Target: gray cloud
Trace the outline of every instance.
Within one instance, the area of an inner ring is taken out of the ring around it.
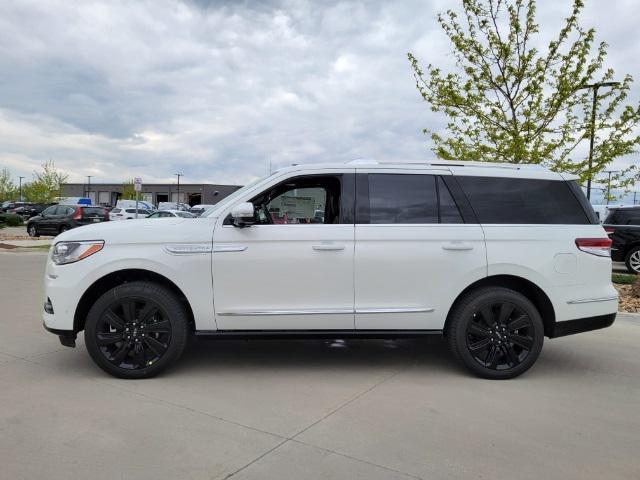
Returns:
[[[405,53],[412,50],[423,61],[452,65],[448,46],[435,21],[435,13],[451,6],[447,0],[392,2],[313,2],[309,1],[227,2],[193,0],[186,2],[171,1],[82,3],[43,1],[0,4],[0,144],[0,164],[9,166],[16,174],[26,174],[51,157],[77,181],[90,174],[99,182],[140,175],[147,180],[171,180],[173,172],[182,171],[187,181],[243,182],[267,172],[270,161],[276,166],[297,162],[348,160],[361,157],[416,160],[432,156],[421,128],[442,128],[444,119],[431,113],[416,93]],[[611,46],[609,63],[621,73],[636,73],[635,54],[638,46],[637,11],[631,0],[608,1],[606,14],[595,4],[589,5],[582,23],[594,25]],[[538,2],[542,36],[557,31],[561,18],[569,12],[569,2]]]

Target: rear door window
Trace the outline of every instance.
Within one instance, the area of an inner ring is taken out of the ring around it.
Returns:
[[[370,217],[370,224],[413,224],[438,223],[438,217],[436,181],[436,177],[431,175],[413,174],[369,174],[368,178]]]
[[[456,176],[457,180],[470,202],[480,223],[489,224],[587,224],[591,223],[579,200],[566,182],[557,180],[527,179],[499,177]]]

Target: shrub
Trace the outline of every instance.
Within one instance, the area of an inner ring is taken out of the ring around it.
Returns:
[[[637,276],[632,274],[627,274],[613,273],[612,276],[612,282],[618,284],[623,284],[627,285],[629,284],[633,284],[636,279]]]
[[[0,223],[4,226],[19,226],[23,225],[23,219],[19,215],[11,214],[0,214]]]

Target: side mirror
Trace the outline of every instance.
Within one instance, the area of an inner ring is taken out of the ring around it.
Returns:
[[[255,221],[255,212],[254,205],[250,202],[243,202],[233,207],[230,214],[232,218],[234,226],[242,228],[252,225]]]

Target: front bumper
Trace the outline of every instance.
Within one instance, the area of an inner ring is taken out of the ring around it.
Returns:
[[[49,332],[58,336],[61,344],[68,347],[75,347],[76,345],[75,340],[76,342],[77,335],[74,331],[70,330],[62,330],[50,328],[43,322],[43,327]]]
[[[610,326],[614,323],[617,313],[613,313],[602,315],[558,322],[555,323],[553,331],[549,337],[550,338],[554,338],[605,328]]]

